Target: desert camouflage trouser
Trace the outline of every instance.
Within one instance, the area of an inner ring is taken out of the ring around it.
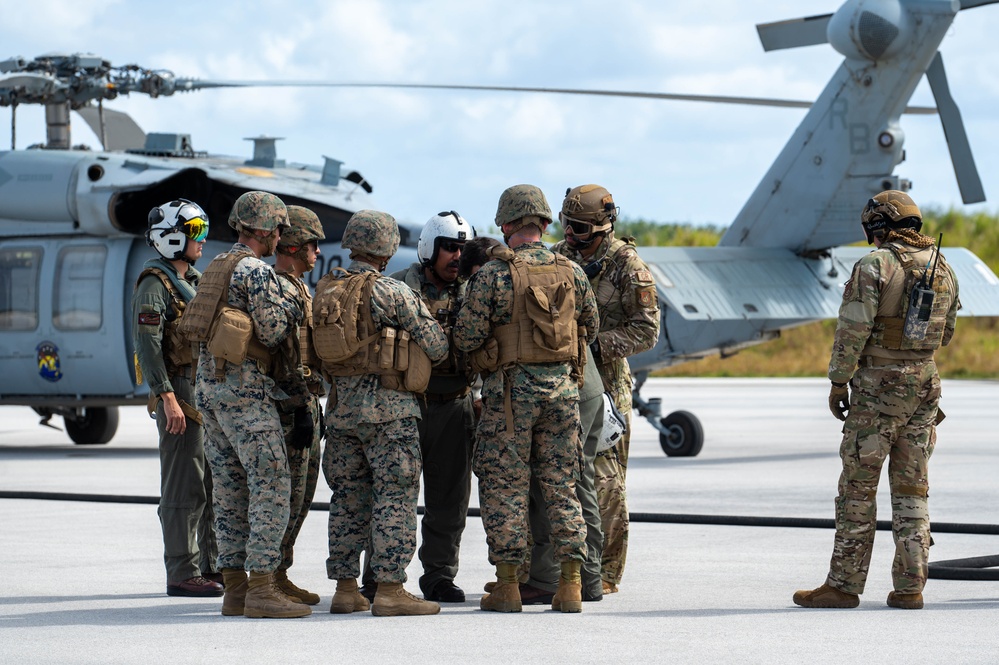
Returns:
[[[865,589],[876,526],[876,493],[883,463],[888,458],[895,554],[892,572],[894,589],[902,593],[921,592],[926,582],[930,539],[928,507],[928,462],[935,443],[935,425],[940,394],[940,382],[934,361],[930,360],[911,364],[860,368],[851,381],[850,409],[844,427],[840,454],[843,466],[836,503],[836,533],[828,583],[848,593],[861,594]]]
[[[219,555],[217,567],[245,569],[250,571],[268,573],[276,570],[281,560],[280,545],[288,524],[290,509],[290,479],[284,439],[275,405],[271,399],[261,394],[258,399],[228,400],[199,393],[198,405],[204,419],[205,451],[213,475],[213,499]]]
[[[626,562],[630,521],[626,493],[626,473],[632,423],[632,378],[625,359],[620,359],[600,367],[605,386],[626,423],[626,429],[618,443],[612,448],[598,454],[594,462],[595,482],[601,516],[603,536],[602,577],[604,581],[620,585]]]
[[[402,583],[407,580],[406,569],[416,550],[416,514],[422,465],[416,417],[409,417],[382,423],[363,423],[350,430],[329,429],[322,465],[324,475],[332,491],[330,502],[328,577],[335,580],[360,577],[360,553],[371,541],[370,559],[376,582]]]
[[[531,476],[535,476],[539,482],[551,525],[555,559],[559,562],[584,561],[586,557],[585,526],[574,485],[581,468],[580,420],[577,400],[513,401],[513,432],[508,432],[504,403],[484,404],[483,414],[477,428],[472,468],[478,479],[482,520],[486,533],[490,563],[523,563],[527,558],[531,542],[527,517]]]
[[[288,526],[281,544],[281,557],[280,570],[286,570],[294,564],[294,546],[305,519],[309,513],[318,483],[321,450],[322,426],[322,408],[318,397],[314,396],[308,406],[313,422],[313,441],[310,447],[298,450],[288,447],[291,490],[290,499],[290,517]],[[290,436],[293,421],[283,425],[286,442]]]

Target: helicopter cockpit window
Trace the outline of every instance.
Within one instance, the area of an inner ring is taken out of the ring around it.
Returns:
[[[35,330],[38,325],[38,294],[39,274],[42,252],[41,248],[24,248],[19,247],[0,250],[0,331]]]
[[[104,268],[107,256],[107,248],[102,246],[65,247],[60,253],[57,262],[58,266],[53,297],[53,322],[56,328],[63,330],[95,330],[101,328],[103,304],[102,300]]]

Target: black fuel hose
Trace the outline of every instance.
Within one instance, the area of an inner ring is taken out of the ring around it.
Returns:
[[[630,522],[638,523],[664,523],[710,525],[799,528],[835,528],[834,520],[811,518],[646,513],[635,513],[629,515]],[[999,555],[942,561],[929,564],[929,577],[936,579],[977,580],[999,580],[999,570],[985,570],[999,565]],[[0,491],[0,499],[23,499],[159,505],[159,497],[141,496],[20,491]],[[934,523],[930,524],[932,532],[982,535],[999,535],[999,525],[966,523]],[[329,511],[329,503],[313,502],[310,509],[320,511]],[[880,531],[891,531],[891,521],[879,520],[876,528]],[[467,510],[470,517],[481,517],[479,509],[472,507]],[[418,506],[418,514],[424,514],[424,506]]]

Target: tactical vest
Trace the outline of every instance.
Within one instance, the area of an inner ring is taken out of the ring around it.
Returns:
[[[511,323],[495,327],[491,339],[470,356],[474,368],[485,371],[493,371],[514,364],[537,364],[572,361],[577,370],[585,363],[585,351],[578,340],[586,338],[585,330],[577,326],[575,307],[575,279],[571,260],[559,254],[552,254],[555,262],[544,265],[531,265],[511,251],[495,252],[490,256],[507,261],[512,276],[513,300]]]
[[[303,280],[288,273],[278,273],[285,275],[288,280],[295,285],[302,301],[304,314],[302,324],[299,328],[299,344],[302,364],[305,375],[305,379],[312,394],[325,395],[320,374],[321,368],[321,362],[314,349],[314,328],[312,316],[312,304],[313,300],[311,292]]]
[[[872,331],[870,340],[873,345],[892,350],[919,350],[932,351],[940,348],[945,331],[947,315],[954,299],[952,272],[945,259],[940,255],[932,286],[934,297],[924,338],[916,340],[906,337],[905,324],[912,292],[917,283],[924,279],[928,281],[938,249],[931,247],[915,250],[894,242],[884,243],[880,248],[890,250],[902,265],[903,272],[893,274],[883,292]]]
[[[634,238],[615,238],[605,255],[599,260],[605,263],[598,275],[590,281],[595,296],[600,317],[600,331],[614,330],[628,318],[623,306],[621,297],[615,297],[619,290],[617,285],[610,279],[604,278],[620,268],[619,264],[625,259],[629,248],[636,253]]]
[[[180,322],[187,304],[167,273],[158,267],[147,267],[140,274],[136,282],[136,288],[143,279],[148,276],[155,276],[163,283],[170,296],[170,309],[165,319],[162,343],[164,364],[168,376],[175,376],[180,368],[192,366],[193,358],[190,342],[180,331]]]
[[[375,272],[350,273],[340,267],[332,270],[320,280],[312,306],[314,346],[321,363],[322,375],[332,383],[335,376],[381,375],[381,384],[388,389],[424,392],[430,376],[431,361],[421,347],[412,340],[409,332],[388,326],[378,329],[371,314],[372,286],[381,275]]]
[[[270,351],[257,338],[253,331],[252,320],[248,313],[228,304],[228,293],[234,271],[241,260],[255,255],[244,251],[231,251],[214,259],[202,274],[197,295],[188,305],[186,313],[180,326],[181,332],[194,343],[207,343],[209,351],[216,356],[217,374],[224,369],[224,361],[239,362],[248,357],[256,360],[263,373],[268,373],[272,366]]]

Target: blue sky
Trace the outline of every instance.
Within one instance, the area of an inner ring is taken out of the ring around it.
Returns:
[[[827,45],[764,54],[754,24],[836,11],[838,3],[810,0],[758,2],[719,0],[709,3],[602,1],[435,0],[139,2],[108,0],[37,0],[29,4],[0,0],[0,59],[59,51],[96,53],[118,65],[130,63],[204,79],[274,79],[446,83],[591,88],[814,99],[843,59]],[[138,96],[111,101],[109,108],[130,113],[146,131],[190,132],[196,150],[249,157],[252,145],[243,138],[265,134],[286,138],[277,144],[280,158],[319,165],[324,154],[341,160],[371,181],[378,206],[402,220],[421,222],[441,209],[456,209],[483,230],[491,225],[499,193],[509,185],[526,182],[541,186],[556,207],[567,187],[593,181],[609,188],[627,218],[728,225],[803,116],[803,110],[672,102],[517,94],[425,91],[265,89],[206,91],[153,100]],[[969,209],[999,210],[999,77],[998,5],[961,12],[941,48],[953,94],[961,108],[989,202]],[[938,118],[907,116],[902,119],[908,159],[895,172],[914,181],[913,197],[923,206],[961,204]],[[45,137],[42,110],[22,107],[18,112],[18,146],[40,141]],[[10,147],[10,108],[0,108],[0,151]],[[96,139],[80,120],[73,125],[73,142],[97,145]],[[933,105],[924,81],[911,103]]]

